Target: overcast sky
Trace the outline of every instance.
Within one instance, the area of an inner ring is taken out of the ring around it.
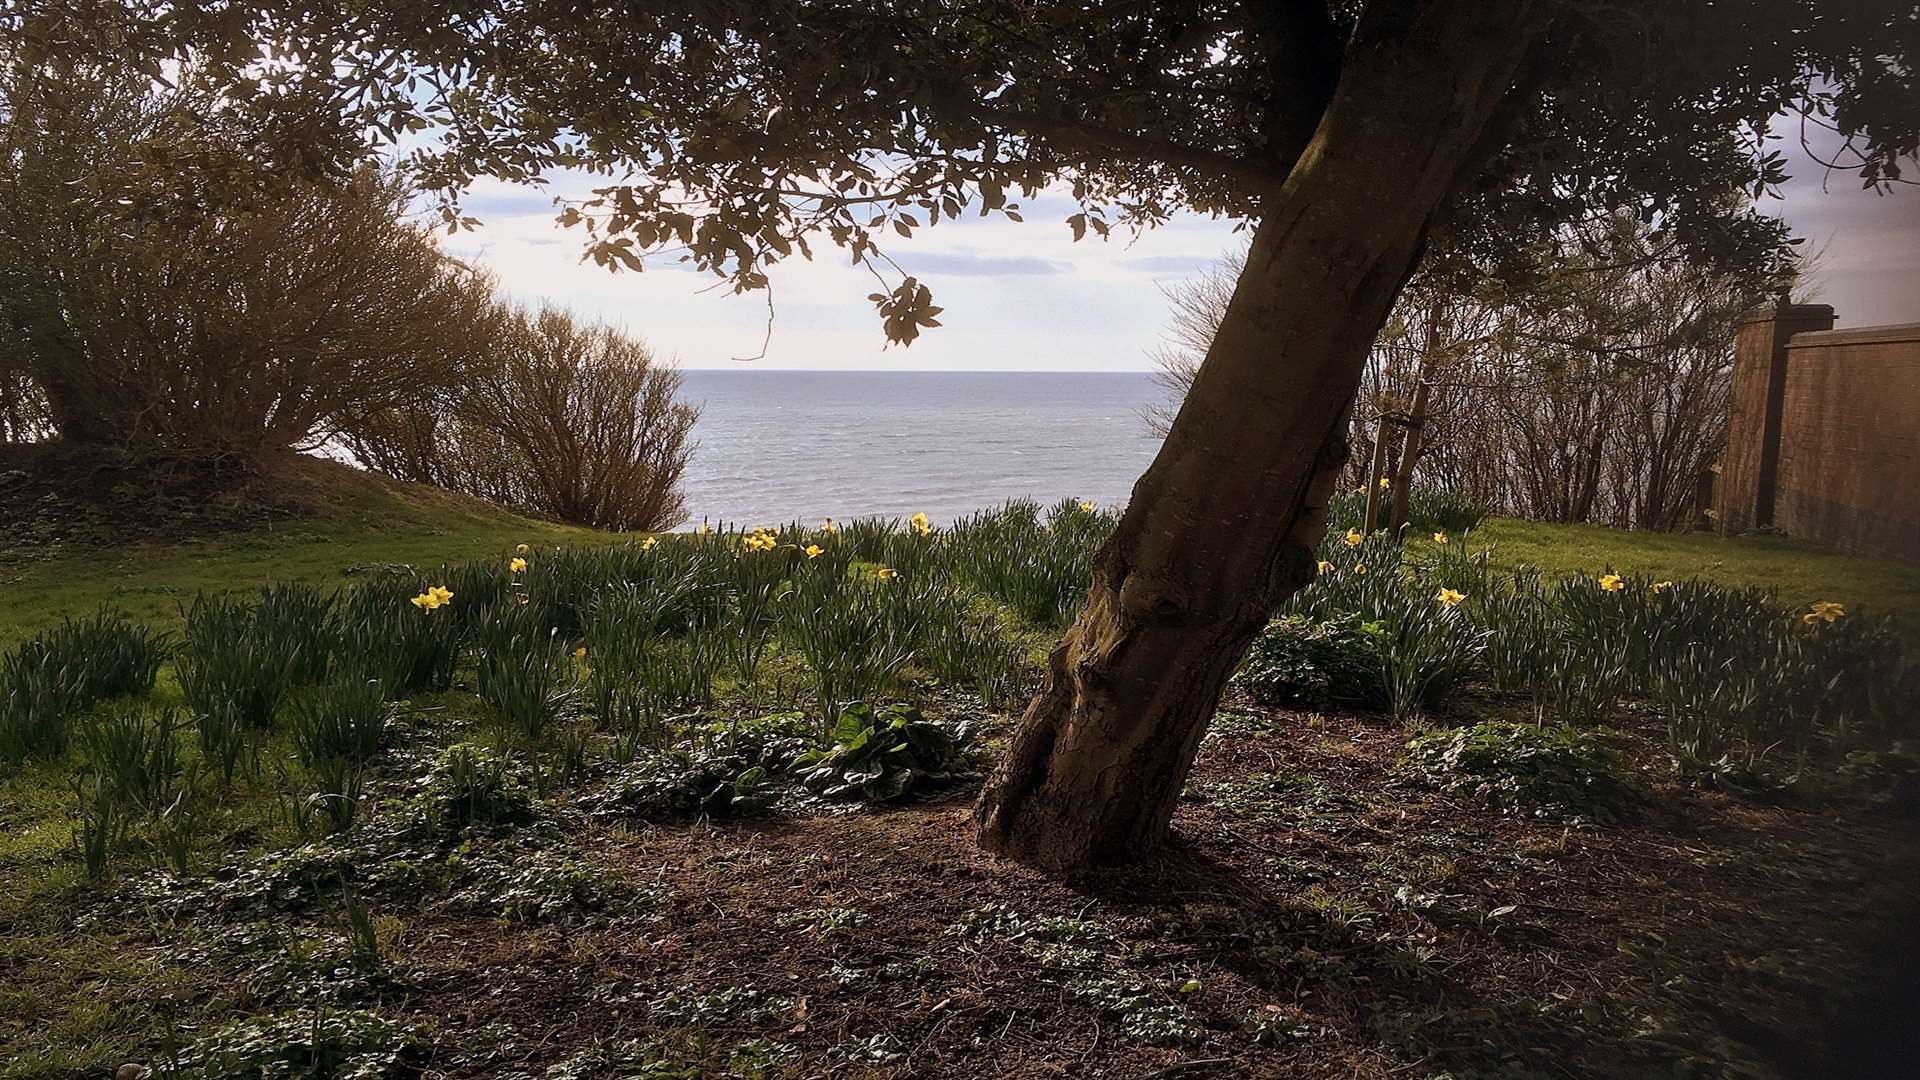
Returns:
[[[1194,274],[1240,243],[1230,221],[1187,216],[1137,238],[1073,240],[1063,219],[1074,210],[1064,199],[1041,198],[1023,207],[1024,223],[966,217],[894,241],[886,250],[904,268],[932,286],[945,323],[908,348],[887,347],[867,293],[877,291],[875,279],[822,237],[814,244],[816,261],[789,260],[772,270],[774,325],[765,356],[746,364],[733,358],[758,355],[767,326],[767,297],[760,292],[737,296],[668,259],[649,259],[646,272],[615,274],[580,259],[584,233],[555,225],[554,193],[583,194],[585,183],[567,180],[544,192],[487,181],[470,194],[466,210],[486,223],[480,230],[447,238],[449,251],[492,268],[507,291],[524,301],[553,300],[622,326],[689,368],[1097,371],[1146,370],[1167,321],[1163,284]],[[1821,169],[1797,152],[1784,200],[1768,200],[1813,247],[1824,247],[1817,299],[1836,306],[1840,327],[1920,321],[1920,188],[1907,186],[1885,196],[1862,190],[1851,173],[1834,173],[1822,184]]]

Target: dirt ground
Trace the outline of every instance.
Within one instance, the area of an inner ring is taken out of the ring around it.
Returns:
[[[1792,1077],[1881,1075],[1891,1029],[1873,1023],[1875,996],[1895,992],[1875,955],[1919,895],[1910,825],[1841,792],[1804,793],[1766,803],[1667,787],[1646,820],[1606,825],[1507,817],[1406,785],[1391,770],[1403,735],[1378,720],[1262,715],[1245,708],[1206,744],[1169,848],[1143,865],[1065,885],[981,854],[970,843],[966,792],[907,809],[789,817],[731,826],[634,826],[593,838],[633,885],[659,901],[646,915],[569,928],[517,928],[486,918],[409,919],[398,944],[421,974],[404,1011],[474,1049],[457,1063],[441,1055],[432,1070],[470,1076],[533,1073],[610,1039],[667,1039],[685,1057],[718,1069],[742,1040],[782,1043],[796,1075],[987,1077]]]

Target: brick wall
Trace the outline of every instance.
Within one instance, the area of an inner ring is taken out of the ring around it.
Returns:
[[[1728,451],[1722,465],[1719,514],[1722,527],[1731,532],[1767,527],[1855,552],[1920,561],[1920,323],[1833,331],[1831,309],[1785,304],[1756,315],[1741,327],[1736,353]]]

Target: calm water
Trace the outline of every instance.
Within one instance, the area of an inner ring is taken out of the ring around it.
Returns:
[[[875,514],[904,516],[921,510],[940,523],[1014,497],[1030,496],[1047,503],[1068,497],[1121,504],[1159,446],[1146,432],[1139,413],[1162,394],[1146,373],[1021,373],[785,372],[689,370],[683,398],[704,408],[694,433],[699,444],[683,483],[691,516],[747,525]]]

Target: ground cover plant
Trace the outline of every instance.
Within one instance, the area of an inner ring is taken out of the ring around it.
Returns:
[[[9,673],[76,640],[96,694],[59,699],[64,742],[24,754],[0,775],[8,1020],[0,1029],[8,1077],[101,1073],[132,1059],[163,1075],[787,1075],[998,1075],[1047,1066],[1116,1077],[1201,1060],[1228,1076],[1286,1067],[1305,1075],[1525,1076],[1546,1067],[1542,1047],[1597,1076],[1747,1068],[1794,1052],[1721,1021],[1708,992],[1657,990],[1669,970],[1794,1026],[1795,1010],[1843,985],[1863,955],[1845,935],[1755,955],[1745,882],[1815,859],[1827,874],[1871,875],[1870,844],[1904,859],[1887,814],[1901,807],[1902,635],[1869,611],[1843,603],[1788,604],[1760,589],[1614,574],[1511,571],[1476,534],[1330,532],[1317,577],[1256,643],[1188,785],[1174,854],[1096,886],[1092,902],[964,847],[965,807],[1023,695],[1112,515],[1073,501],[1012,504],[943,528],[923,519],[701,530],[594,544],[510,543],[480,560],[381,567],[343,588],[292,584],[182,598],[166,630],[103,613],[16,647]],[[1714,915],[1711,926],[1677,929],[1621,900],[1619,874],[1662,874]],[[1766,915],[1812,929],[1836,918],[1802,885]],[[1541,976],[1570,963],[1617,971],[1613,993]],[[1618,941],[1578,927],[1596,918],[1622,924]],[[1571,895],[1532,895],[1543,873]],[[100,978],[129,990],[100,1004]],[[1849,934],[1880,925],[1849,912]]]

